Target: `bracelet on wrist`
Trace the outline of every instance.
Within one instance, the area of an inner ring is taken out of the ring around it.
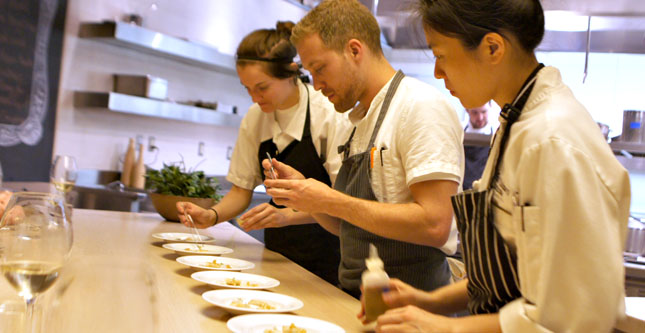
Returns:
[[[219,222],[219,216],[218,211],[213,208],[209,208],[209,210],[212,210],[215,214],[215,222],[212,224],[215,225]]]

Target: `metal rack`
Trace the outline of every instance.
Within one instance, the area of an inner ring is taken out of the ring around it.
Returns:
[[[235,114],[229,114],[208,109],[159,100],[111,92],[96,92],[76,91],[74,94],[74,106],[77,108],[103,108],[109,111],[144,116],[161,118],[205,124],[234,127],[239,127],[243,117]]]
[[[81,23],[79,34],[81,38],[93,39],[123,47],[129,48],[189,64],[194,65],[228,74],[235,74],[235,64],[234,57],[220,52],[211,46],[167,35],[135,25],[123,22],[106,21],[98,23]]]

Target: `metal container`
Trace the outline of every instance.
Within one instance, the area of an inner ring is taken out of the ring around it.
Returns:
[[[623,129],[621,137],[621,141],[625,142],[629,142],[636,143],[645,142],[645,111],[633,110],[625,110],[623,114]]]
[[[120,93],[137,96],[165,100],[167,96],[168,84],[167,80],[149,75],[134,75],[114,74],[113,91]]]
[[[630,216],[628,224],[628,230],[625,249],[625,252],[632,253],[641,256],[645,256],[645,223],[638,219],[631,217]]]

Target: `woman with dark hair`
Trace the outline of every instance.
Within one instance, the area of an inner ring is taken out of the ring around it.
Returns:
[[[177,204],[181,222],[190,226],[184,214],[190,214],[198,228],[206,228],[235,217],[249,206],[254,188],[263,182],[264,176],[260,162],[268,156],[293,166],[307,177],[316,179],[329,185],[333,182],[340,166],[340,157],[326,141],[335,137],[335,131],[348,126],[324,95],[299,79],[300,74],[299,67],[294,61],[296,50],[289,40],[293,22],[278,22],[276,29],[264,29],[253,31],[242,40],[236,52],[236,69],[242,85],[246,88],[254,103],[243,119],[231,161],[227,178],[234,186],[214,207],[206,210],[184,201]],[[266,247],[278,252],[334,285],[338,284],[338,271],[340,248],[338,237],[326,231],[308,214],[277,206],[272,202],[256,206],[237,219],[246,231],[266,228],[264,235]]]
[[[591,117],[563,82],[558,69],[539,64],[534,53],[544,34],[544,15],[539,0],[417,0],[427,42],[436,58],[434,74],[466,108],[479,106],[492,99],[503,108],[498,129],[482,178],[475,182],[473,190],[454,195],[452,202],[460,234],[467,279],[431,292],[420,291],[396,280],[391,281],[390,291],[382,297],[393,308],[378,318],[377,332],[604,332],[609,332],[624,310],[624,276],[622,252],[630,202],[629,175],[616,159]],[[471,315],[457,318],[445,315],[468,310]]]

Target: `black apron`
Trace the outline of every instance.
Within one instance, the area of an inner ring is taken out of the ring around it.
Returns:
[[[318,224],[295,225],[278,228],[267,228],[264,232],[265,246],[269,249],[280,253],[284,256],[334,285],[338,285],[338,267],[340,260],[340,247],[339,238],[327,231]],[[309,97],[308,95],[306,117],[301,141],[293,140],[282,152],[278,152],[277,145],[270,139],[265,141],[260,144],[258,156],[260,162],[266,158],[267,152],[274,158],[296,169],[307,178],[313,178],[326,184],[331,185],[329,176],[323,165],[323,161],[318,155],[312,140],[310,129],[310,116]],[[271,199],[270,204],[279,208],[284,208],[284,206],[278,206]],[[264,170],[260,164],[261,173],[264,181]]]
[[[465,168],[463,186],[463,190],[472,189],[472,183],[480,178],[482,174],[485,167],[489,152],[490,148],[489,147],[465,145],[464,144]],[[464,130],[465,132],[469,125],[468,124]]]
[[[506,304],[522,296],[519,286],[516,255],[511,251],[496,228],[493,207],[493,198],[504,151],[510,132],[512,124],[517,120],[533,88],[536,74],[544,65],[540,64],[527,79],[512,105],[506,104],[500,113],[507,123],[501,125],[494,139],[494,146],[497,142],[499,131],[502,131],[498,155],[493,167],[490,181],[486,190],[477,192],[471,190],[460,193],[452,197],[452,203],[463,249],[463,254],[468,280],[467,288],[469,297],[468,308],[469,312],[473,314],[496,313]]]
[[[358,298],[360,294],[361,274],[366,269],[365,260],[368,256],[368,247],[371,242],[377,247],[379,255],[384,263],[384,268],[390,277],[398,278],[415,287],[426,290],[431,290],[449,283],[450,273],[445,254],[437,248],[399,241],[379,236],[358,227],[346,221],[341,221],[340,228],[341,252],[341,264],[339,270],[339,279],[342,288],[353,296]],[[402,72],[398,71],[392,80],[383,103],[374,129],[366,151],[349,157],[350,144],[356,129],[355,127],[345,145],[339,147],[339,153],[344,153],[343,161],[334,188],[353,197],[376,201],[377,199],[371,187],[370,153],[383,120],[398,86],[404,76]]]

